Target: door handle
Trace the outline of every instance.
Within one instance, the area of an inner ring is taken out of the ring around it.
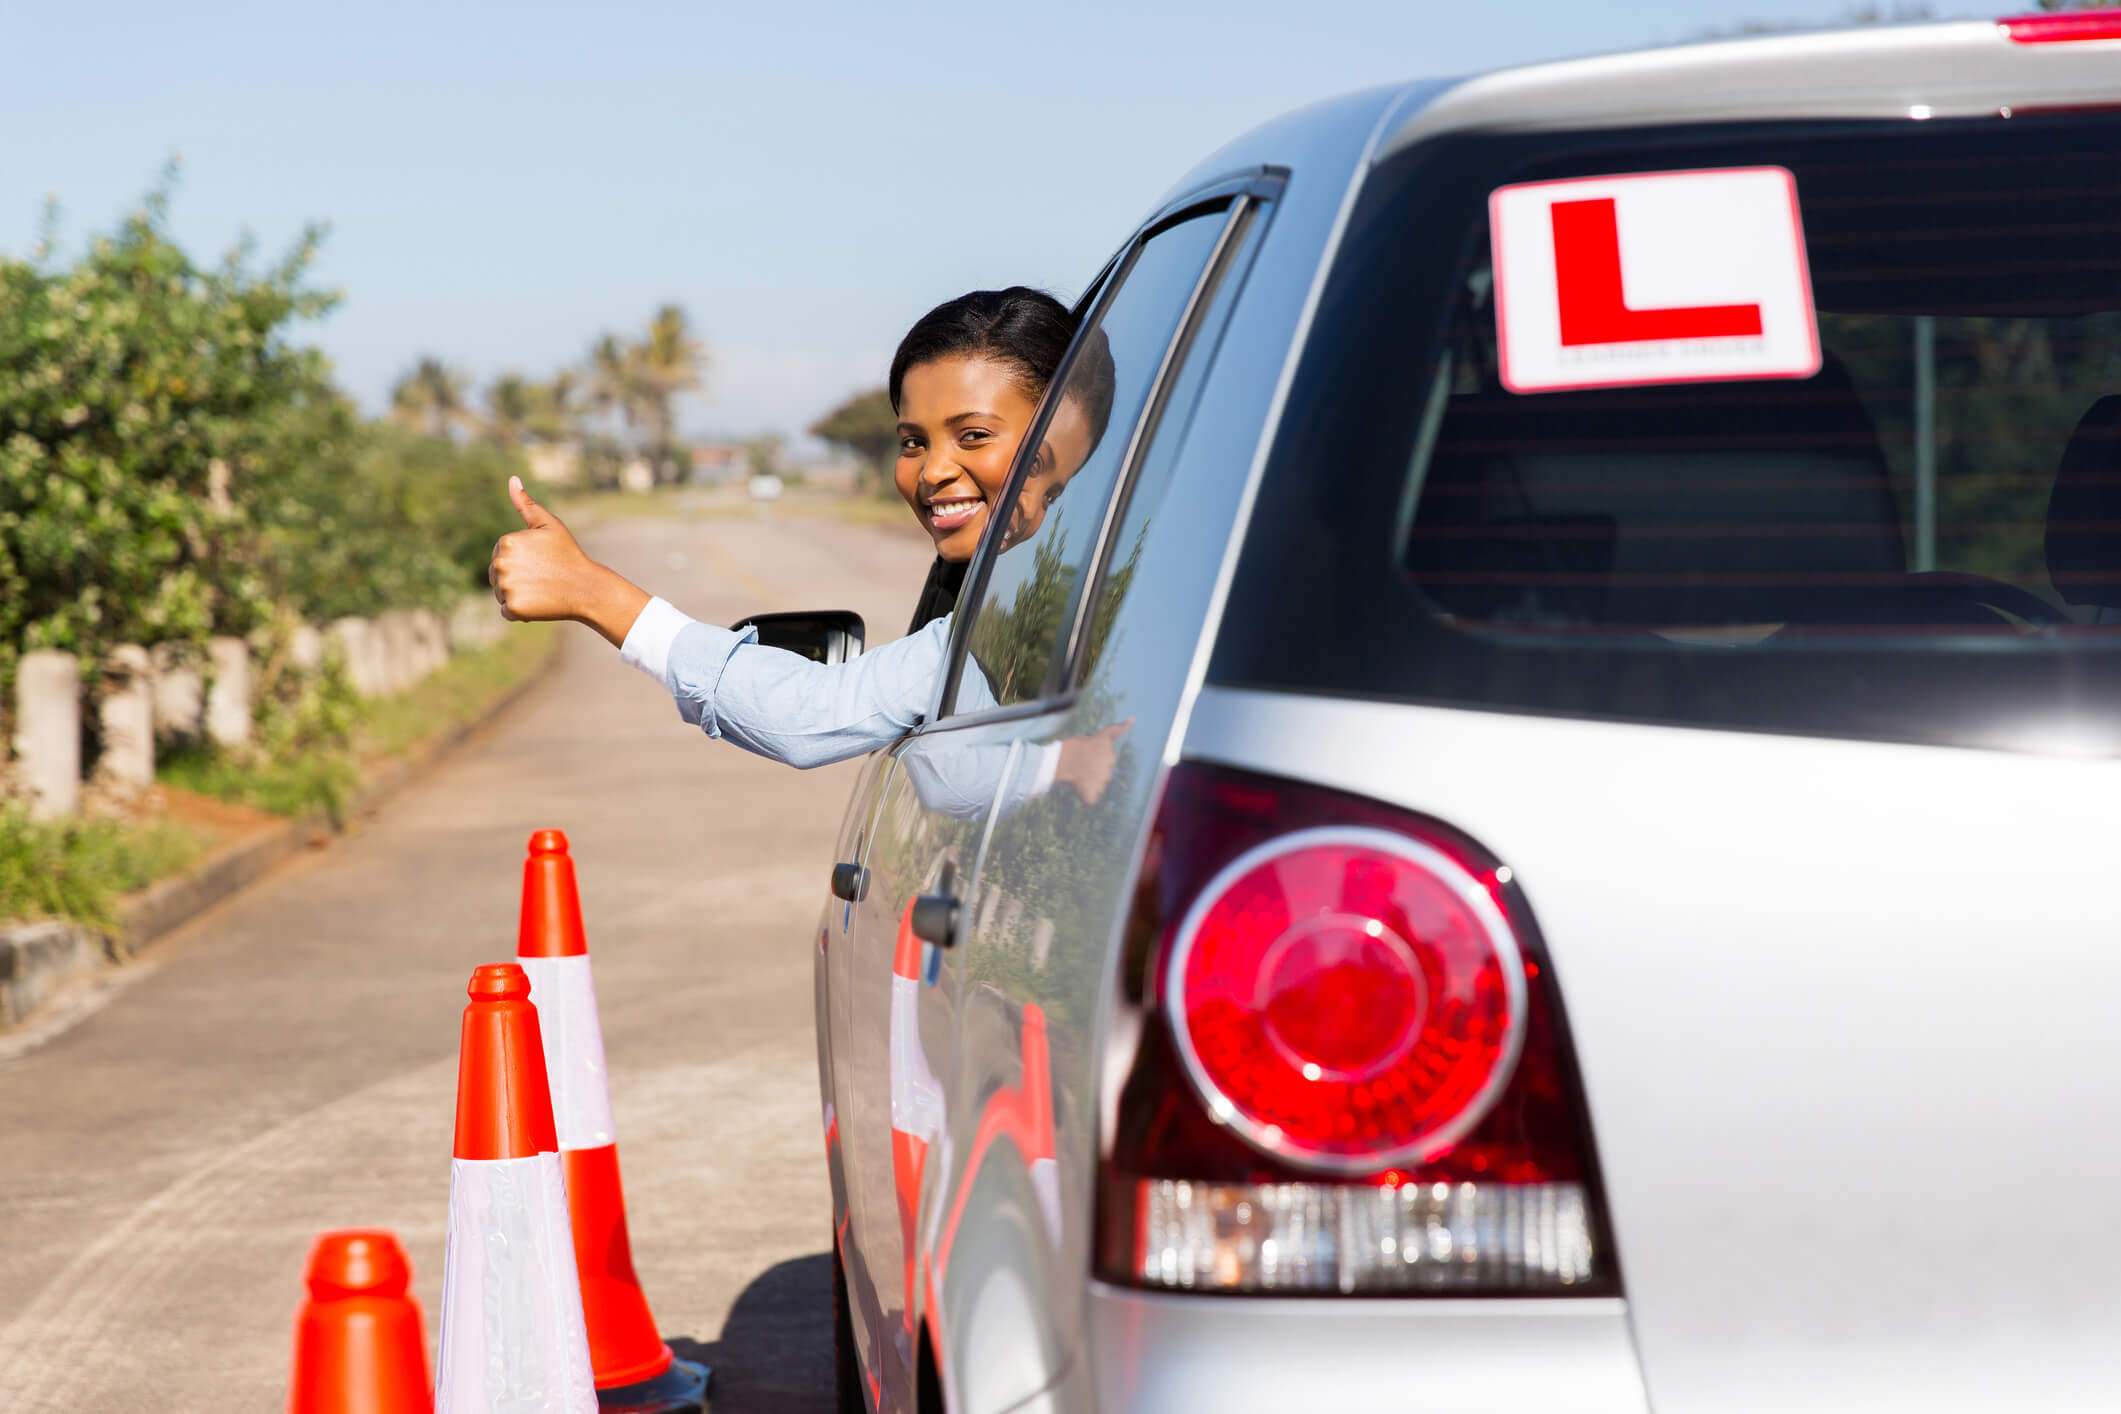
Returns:
[[[940,948],[948,948],[954,945],[960,907],[959,901],[953,896],[941,893],[915,897],[911,908],[910,927],[915,936]]]
[[[838,898],[848,902],[860,902],[865,898],[869,881],[869,870],[858,863],[838,862],[832,867],[831,892]]]

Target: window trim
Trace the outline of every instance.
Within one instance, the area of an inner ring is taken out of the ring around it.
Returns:
[[[942,687],[934,717],[914,729],[919,733],[1048,714],[1073,702],[1080,655],[1081,623],[1096,587],[1101,586],[1109,552],[1109,540],[1128,500],[1149,438],[1165,412],[1174,374],[1191,348],[1205,309],[1230,269],[1232,255],[1257,210],[1281,191],[1288,177],[1284,170],[1265,168],[1200,187],[1165,205],[1135,231],[1098,276],[1078,313],[1085,329],[1101,320],[1149,241],[1181,223],[1204,216],[1221,204],[1225,211],[1223,225],[1184,306],[1132,429],[1083,574],[1063,611],[1056,652],[1038,697],[976,713],[954,712],[976,613],[961,613],[953,626]],[[989,583],[1002,516],[991,517],[957,601],[961,609],[976,610]],[[1042,404],[1019,449],[998,505],[1012,506],[1054,409]],[[1049,387],[1064,386],[1082,345],[1077,337]]]
[[[1048,688],[1049,695],[1077,689],[1086,671],[1086,632],[1106,579],[1117,534],[1129,508],[1147,453],[1168,411],[1181,368],[1192,355],[1209,310],[1229,280],[1242,278],[1236,259],[1256,223],[1266,220],[1269,198],[1249,192],[1236,202],[1187,304],[1125,454],[1122,473],[1099,529],[1097,544],[1062,618],[1066,628],[1066,650],[1056,657]]]

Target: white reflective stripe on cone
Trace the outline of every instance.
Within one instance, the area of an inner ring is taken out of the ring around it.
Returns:
[[[894,976],[892,983],[889,1041],[891,1128],[928,1142],[941,1127],[945,1113],[943,1090],[927,1061],[918,1028],[920,983],[912,979]]]
[[[435,1414],[594,1414],[598,1407],[559,1155],[548,1152],[529,1158],[494,1160],[453,1159],[435,1388]]]
[[[531,983],[531,1001],[537,1008],[559,1146],[564,1150],[593,1148],[615,1143],[615,1127],[610,1106],[605,1057],[589,955],[558,957],[517,957]]]

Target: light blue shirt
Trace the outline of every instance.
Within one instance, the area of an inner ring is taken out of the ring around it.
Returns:
[[[739,632],[692,620],[658,597],[643,610],[621,648],[622,658],[666,685],[683,720],[761,756],[805,769],[858,756],[889,745],[920,724],[935,707],[946,663],[952,615],[933,621],[915,633],[838,664],[822,664],[790,652],[757,644],[754,630]],[[1011,750],[1008,742],[958,743],[945,736],[918,744],[901,757],[924,806],[964,819],[997,804],[1006,813],[1050,788],[1058,765],[1059,743],[1034,748],[1038,758],[1016,774],[1005,799],[995,799]],[[997,706],[983,673],[972,664],[959,685],[960,709],[969,715]]]

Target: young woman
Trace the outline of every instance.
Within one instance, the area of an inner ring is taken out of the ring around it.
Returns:
[[[510,494],[527,527],[497,542],[489,575],[505,618],[525,621],[569,619],[589,625],[620,649],[622,659],[664,684],[685,720],[761,755],[804,768],[844,759],[887,745],[919,722],[932,705],[945,660],[951,620],[946,612],[907,637],[830,667],[753,642],[753,635],[698,623],[586,555],[563,525],[511,479]],[[1076,329],[1072,315],[1052,297],[1024,287],[962,295],[925,315],[903,339],[890,367],[889,394],[900,421],[896,487],[935,543],[939,557],[923,596],[925,610],[948,606],[1003,490],[1015,453]],[[1004,533],[1005,548],[1035,535],[1048,507],[1094,448],[1110,410],[1110,356],[1091,352],[1091,376],[1076,380],[1052,419]],[[1024,782],[1035,793],[1064,782],[1093,804],[1113,772],[1116,730],[1053,744]],[[959,689],[969,711],[993,700],[981,674],[967,672]]]

